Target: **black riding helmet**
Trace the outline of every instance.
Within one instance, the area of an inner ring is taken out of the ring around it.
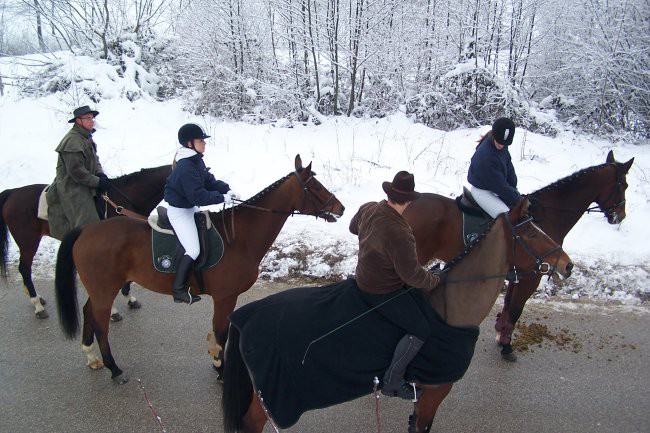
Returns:
[[[199,125],[191,123],[189,123],[182,126],[178,131],[178,141],[182,146],[187,147],[187,143],[195,139],[205,139],[211,136],[207,135]]]

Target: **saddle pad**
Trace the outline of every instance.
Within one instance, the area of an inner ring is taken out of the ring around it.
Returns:
[[[38,206],[37,217],[40,219],[48,221],[48,204],[46,198],[46,194],[49,188],[49,184],[42,192],[39,197]]]
[[[291,289],[248,304],[236,310],[230,317],[231,322],[240,332],[240,349],[256,389],[260,392],[273,419],[280,428],[287,428],[296,423],[304,411],[331,406],[372,393],[374,377],[382,378],[391,361],[397,343],[406,332],[396,324],[390,302],[368,313],[371,308],[396,295],[372,295],[359,290],[353,278],[342,282],[326,286]],[[464,375],[472,358],[479,331],[477,327],[461,328],[447,326],[422,297],[419,290],[412,290],[394,299],[407,298],[423,312],[432,330],[419,354],[409,366],[406,378],[429,384],[455,382]],[[408,315],[409,311],[402,311],[400,315]]]
[[[477,241],[480,235],[485,232],[492,220],[486,217],[473,215],[466,212],[462,211],[462,217],[463,221],[462,228],[462,236],[465,247],[468,247]]]
[[[175,235],[152,230],[152,248],[153,264],[155,269],[160,272],[169,273],[175,273],[178,260],[184,255],[184,250]],[[206,233],[206,248],[197,259],[195,263],[198,265],[196,271],[199,271],[210,268],[217,264],[221,259],[224,253],[224,244],[220,235],[214,226],[211,226]],[[207,254],[206,260],[201,260],[202,255]]]

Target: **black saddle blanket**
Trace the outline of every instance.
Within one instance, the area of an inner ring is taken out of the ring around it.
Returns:
[[[272,417],[279,427],[286,428],[296,423],[304,411],[330,406],[372,393],[374,376],[381,380],[391,361],[397,343],[406,332],[398,324],[402,319],[395,317],[395,305],[416,305],[429,323],[431,332],[422,349],[407,371],[407,379],[429,384],[456,382],[464,375],[472,358],[479,331],[477,327],[463,328],[453,327],[446,325],[424,299],[418,289],[403,292],[400,296],[370,312],[371,308],[394,297],[395,293],[387,295],[372,295],[359,290],[353,278],[342,282],[322,287],[291,289],[248,304],[235,311],[230,317],[231,323],[241,332],[240,349],[245,362],[251,374],[255,388],[259,391]],[[336,331],[309,346],[311,342],[332,331]],[[414,312],[402,311],[403,316]]]

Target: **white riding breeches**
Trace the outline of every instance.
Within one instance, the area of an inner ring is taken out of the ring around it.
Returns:
[[[189,256],[194,260],[199,256],[200,248],[199,238],[194,218],[194,214],[199,211],[199,207],[185,208],[179,208],[171,206],[168,206],[167,215],[177,237],[185,250],[185,254]]]
[[[493,218],[495,218],[502,213],[509,211],[509,207],[493,192],[472,186],[471,191],[472,196],[482,209],[486,212]]]

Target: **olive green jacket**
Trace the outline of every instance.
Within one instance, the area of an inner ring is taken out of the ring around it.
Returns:
[[[98,174],[104,172],[96,153],[96,145],[92,139],[91,133],[75,124],[72,128],[64,137],[56,149],[59,154],[56,170],[56,177],[46,193],[46,197],[48,205],[48,217],[51,236],[57,239],[62,239],[63,235],[73,228],[99,220],[94,200],[99,180]]]

